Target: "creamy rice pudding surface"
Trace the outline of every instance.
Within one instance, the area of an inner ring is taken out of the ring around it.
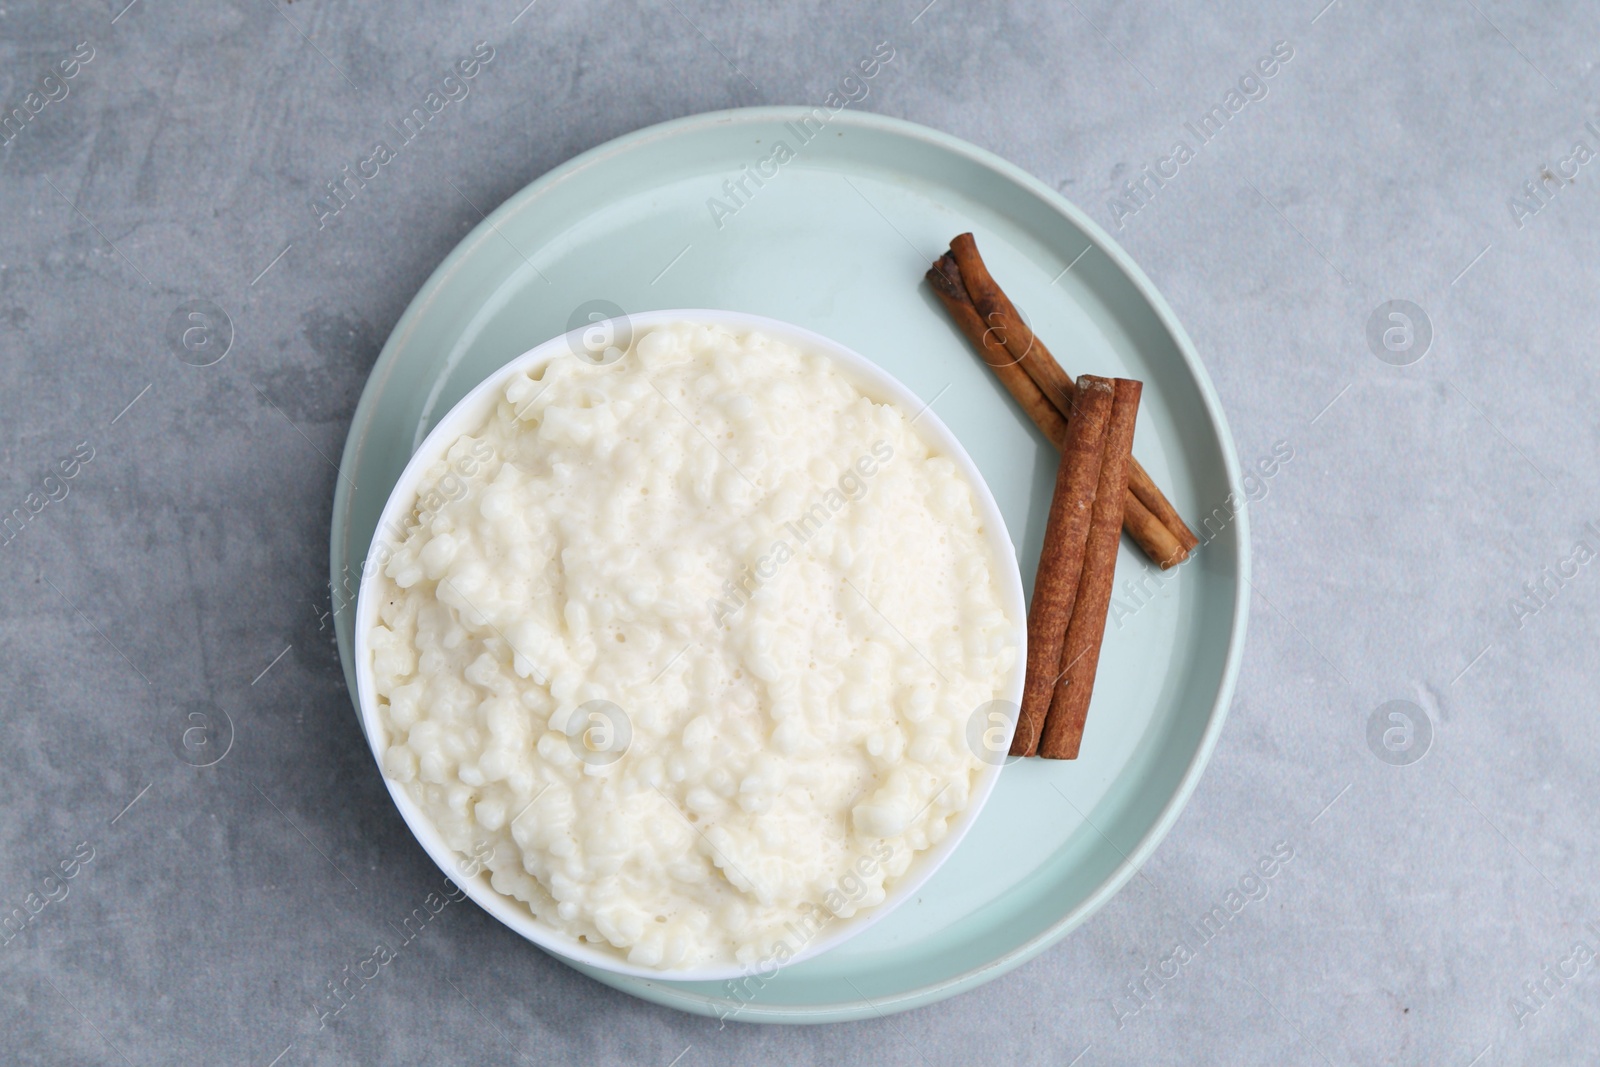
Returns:
[[[755,333],[682,322],[645,331],[619,361],[602,365],[566,356],[508,381],[491,415],[425,472],[411,519],[377,585],[380,619],[371,636],[373,674],[389,745],[382,760],[458,852],[482,859],[495,891],[522,901],[544,922],[650,968],[783,961],[829,924],[878,905],[920,851],[941,840],[964,810],[982,765],[966,741],[969,717],[1002,693],[1017,657],[1015,623],[1006,616],[974,491],[955,463],[925,446],[905,411],[865,398],[832,361]]]

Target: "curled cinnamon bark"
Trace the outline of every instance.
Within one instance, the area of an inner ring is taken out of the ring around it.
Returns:
[[[1188,552],[1166,524],[1148,509],[1130,487],[1124,490],[1124,508],[1121,525],[1154,563],[1164,571],[1188,558]],[[1130,458],[1129,468],[1130,482],[1133,464]]]
[[[1033,332],[989,272],[970,233],[962,233],[952,240],[948,257],[953,262],[976,313],[989,335],[998,339],[1045,396],[1064,415],[1069,413],[1075,386],[1072,379]],[[1200,542],[1141,465],[1134,459],[1129,470],[1129,488],[1151,514],[1165,526],[1183,547],[1185,556]],[[1171,557],[1150,555],[1163,568],[1181,560],[1165,561]],[[988,355],[985,362],[995,365]]]
[[[1114,400],[1104,433],[1094,508],[1083,550],[1081,571],[1059,663],[1051,683],[1053,693],[1037,753],[1047,759],[1075,759],[1079,752],[1111,599],[1121,520],[1116,508],[1103,502],[1120,500],[1126,492],[1127,474],[1141,385],[1138,381],[1114,379]],[[1079,378],[1080,395],[1088,375]]]
[[[952,256],[947,254],[926,274],[933,289],[958,327],[1030,419],[1059,450],[1065,437],[1066,421],[1058,408],[1050,402],[1000,340],[1000,334],[985,327],[976,308],[962,286],[962,278]]]
[[[926,273],[931,287],[958,327],[1028,417],[1059,450],[1065,439],[1067,420],[1002,341],[1002,328],[986,327],[967,291],[954,255],[948,252]],[[1165,570],[1187,558],[1188,551],[1165,522],[1150,511],[1131,489],[1125,495],[1124,528],[1152,561]]]
[[[970,297],[982,321],[997,333],[1003,344],[1051,402],[1064,413],[1069,412],[1075,390],[1073,380],[1043,345],[987,270],[970,233],[962,233],[952,240],[950,249]]]
[[[1120,513],[1122,492],[1118,489],[1112,503],[1104,508],[1096,508],[1096,494],[1101,481],[1105,433],[1114,404],[1114,390],[1110,381],[1086,375],[1081,379],[1076,410],[1067,425],[1028,617],[1027,666],[1020,711],[1010,753],[1025,756],[1035,753],[1051,704],[1070,621],[1074,614],[1091,522],[1098,512]],[[1120,524],[1113,519],[1112,538]]]

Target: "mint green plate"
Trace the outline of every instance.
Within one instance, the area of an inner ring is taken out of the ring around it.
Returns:
[[[917,895],[868,931],[822,956],[745,983],[672,983],[578,969],[631,994],[694,1013],[763,1022],[833,1022],[924,1006],[997,977],[1050,947],[1107,901],[1154,850],[1189,798],[1221,730],[1242,654],[1248,601],[1247,519],[1230,435],[1211,383],[1170,308],[1125,253],[1083,213],[1015,166],[946,134],[875,115],[817,109],[802,141],[799,107],[745,109],[699,115],[645,129],[589,151],[522,189],[465,238],[416,295],[384,347],[355,413],[336,490],[331,544],[338,642],[352,692],[351,597],[381,509],[408,458],[434,421],[490,372],[608,301],[630,312],[678,307],[723,308],[775,317],[821,332],[875,361],[931,404],[978,464],[1006,519],[1030,588],[1053,482],[1055,456],[952,327],[922,277],[953,235],[971,229],[993,272],[1070,372],[1133,377],[1146,382],[1134,451],[1205,541],[1193,559],[1162,578],[1124,538],[1114,602],[1081,755],[1077,762],[1019,761],[1009,767],[964,843]]]

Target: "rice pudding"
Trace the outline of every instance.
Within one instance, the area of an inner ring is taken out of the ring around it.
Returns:
[[[974,491],[960,468],[917,435],[915,413],[865,397],[837,362],[759,333],[684,322],[642,330],[621,358],[601,364],[570,356],[511,377],[479,430],[456,439],[420,478],[416,505],[376,585],[379,615],[368,641],[380,717],[388,735],[383,769],[409,792],[451,847],[480,863],[495,892],[523,901],[540,921],[650,968],[785,959],[825,925],[877,907],[922,851],[939,842],[964,811],[983,765],[964,736],[972,712],[1002,695],[1019,653]]]

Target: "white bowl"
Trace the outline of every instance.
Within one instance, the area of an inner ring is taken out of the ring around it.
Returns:
[[[852,918],[833,922],[789,959],[790,964],[822,954],[879,921],[916,892],[950,856],[978,816],[1003,769],[1023,685],[1026,657],[1025,602],[1015,555],[1002,516],[979,471],[949,429],[914,393],[863,356],[813,331],[761,316],[717,310],[665,310],[626,315],[631,338],[648,328],[678,322],[699,322],[741,332],[758,331],[804,351],[830,356],[863,395],[916,415],[916,430],[925,442],[957,464],[972,486],[998,572],[994,576],[1004,607],[1013,622],[1017,659],[999,700],[1006,703],[1009,723],[1003,745],[994,745],[995,735],[985,737],[990,757],[985,759],[969,803],[940,842],[920,852],[880,904]],[[509,377],[581,351],[584,330],[605,330],[607,323],[597,323],[552,339],[513,359],[463,397],[432,429],[408,463],[388,499],[362,567],[354,627],[355,666],[361,722],[381,771],[389,736],[380,715],[372,673],[370,638],[381,597],[368,595],[389,555],[383,532],[402,529],[415,504],[417,484],[424,470],[461,436],[474,431],[489,417]],[[752,969],[738,964],[669,969],[644,967],[628,963],[617,950],[580,940],[535,918],[524,902],[491,889],[486,872],[463,878],[467,857],[452,850],[403,785],[385,776],[386,785],[405,822],[427,853],[477,904],[514,931],[548,951],[586,965],[621,974],[671,981],[714,981],[742,977]]]

